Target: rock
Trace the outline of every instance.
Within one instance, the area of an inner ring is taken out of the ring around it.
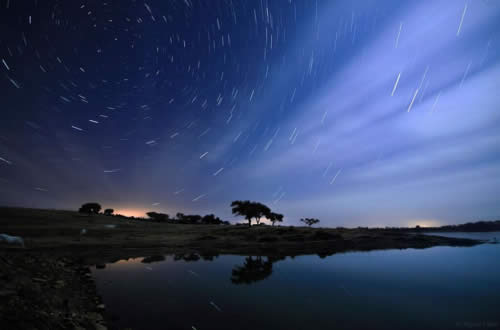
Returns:
[[[16,295],[16,291],[12,290],[8,290],[8,289],[6,290],[0,290],[0,297],[5,297],[9,296]]]
[[[95,325],[94,323],[95,330],[107,330],[107,326],[106,328],[104,325],[97,323]]]
[[[65,282],[62,280],[57,280],[54,285],[55,288],[57,289],[61,288],[65,286]]]
[[[90,312],[86,314],[86,315],[88,319],[94,322],[101,321],[103,320],[103,318],[101,314],[94,312]]]
[[[4,242],[8,244],[20,245],[20,246],[24,247],[24,241],[21,237],[17,236],[13,236],[5,234],[0,234],[0,242]]]

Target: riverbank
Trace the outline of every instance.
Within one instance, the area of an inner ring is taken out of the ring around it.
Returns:
[[[57,258],[53,256],[39,253],[7,253],[3,250],[0,254],[0,322],[2,329],[16,330],[33,329],[91,329],[102,330],[106,329],[104,318],[102,314],[104,308],[96,292],[94,281],[87,267],[70,258]]]
[[[4,250],[19,251],[44,252],[50,255],[78,257],[86,264],[111,261],[114,259],[148,255],[143,251],[156,251],[160,253],[183,253],[189,251],[212,252],[216,254],[277,255],[319,254],[324,255],[348,251],[362,251],[380,249],[424,248],[441,245],[450,246],[469,246],[482,243],[474,240],[424,235],[386,229],[348,228],[320,228],[277,226],[255,226],[251,227],[231,225],[201,225],[158,223],[100,215],[86,215],[70,211],[11,208],[0,208],[0,233],[18,236],[24,240],[25,248],[2,244]]]
[[[270,226],[202,225],[159,223],[125,219],[118,217],[98,215],[89,216],[69,211],[5,208],[0,208],[0,233],[23,238],[24,246],[0,243],[0,278],[2,290],[0,296],[1,301],[0,316],[1,324],[7,324],[9,329],[63,329],[68,328],[105,329],[101,313],[103,309],[95,290],[95,286],[88,274],[88,266],[111,262],[121,259],[168,254],[180,254],[199,253],[205,255],[234,254],[269,256],[293,256],[307,254],[329,255],[340,252],[385,249],[425,248],[436,246],[470,246],[483,243],[475,240],[415,234],[382,229],[309,228],[305,227]]]

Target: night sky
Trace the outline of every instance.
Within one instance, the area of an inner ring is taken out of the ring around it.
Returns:
[[[106,1],[0,0],[0,65],[1,115],[0,126],[0,205],[76,209],[84,202],[96,201],[123,214],[139,214],[144,211],[198,213],[214,213],[225,220],[234,220],[229,204],[234,200],[256,200],[285,215],[285,224],[298,224],[301,217],[318,217],[325,226],[392,226],[448,224],[500,217],[500,1],[473,0],[439,1],[191,0]]]

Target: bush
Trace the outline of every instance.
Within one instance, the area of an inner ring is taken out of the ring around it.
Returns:
[[[331,233],[321,230],[318,231],[316,231],[313,235],[313,239],[320,240],[328,240],[339,239],[343,237],[340,234],[332,233]]]
[[[79,210],[80,213],[94,214],[98,214],[101,209],[101,205],[98,203],[93,202],[89,203],[86,203],[81,206]]]
[[[217,237],[209,235],[204,235],[206,236],[201,236],[196,239],[198,240],[216,240],[217,238]]]
[[[299,234],[297,235],[285,236],[282,238],[288,241],[304,241],[305,239],[303,235]]]
[[[147,216],[154,221],[159,222],[166,222],[168,219],[169,221],[169,215],[161,213],[153,212],[146,212]]]
[[[273,242],[278,241],[278,238],[274,236],[265,236],[263,237],[262,237],[257,241],[262,242]]]
[[[104,210],[104,215],[109,216],[113,215],[114,211],[114,209],[111,209],[109,208]]]

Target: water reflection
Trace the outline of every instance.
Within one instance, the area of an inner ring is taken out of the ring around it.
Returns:
[[[268,277],[272,274],[272,262],[268,260],[270,259],[264,260],[260,256],[255,258],[248,256],[242,266],[237,266],[233,268],[232,273],[231,282],[234,284],[249,284],[260,281]]]
[[[285,259],[285,257],[267,256],[268,257],[256,256],[257,257],[247,256],[243,265],[237,265],[233,268],[232,272],[231,281],[234,284],[249,284],[257,282],[265,279],[271,275],[273,271],[273,263]]]
[[[164,255],[155,255],[147,257],[146,257],[140,262],[145,263],[151,263],[165,261],[166,259]]]
[[[197,261],[201,259],[205,261],[212,261],[219,256],[217,255],[219,254],[198,253],[187,253],[185,254],[175,254],[173,255],[173,259],[174,261],[178,261],[180,260],[189,262],[193,261]]]
[[[234,284],[249,284],[264,280],[272,274],[273,270],[273,264],[278,261],[286,259],[286,256],[246,256],[243,264],[235,265],[232,270],[231,281]],[[185,254],[176,254],[172,255],[172,260],[176,262],[179,261],[192,262],[201,260],[208,261],[214,261],[218,256],[218,254],[196,253],[187,253]],[[159,262],[163,262],[167,260],[165,255],[151,255],[153,256],[144,257],[140,262],[145,264],[149,264]],[[96,269],[102,269],[106,267],[100,265],[96,265]],[[326,257],[326,255],[320,257],[322,258]]]
[[[137,329],[199,329],[238,330],[310,329],[313,323],[317,329],[457,329],[457,325],[489,322],[499,329],[500,266],[499,245],[484,244],[472,247],[437,247],[423,250],[407,249],[335,254],[331,256],[321,255],[298,256],[294,258],[258,255],[239,256],[197,252],[163,256],[156,255],[110,264],[104,269],[93,269],[98,289],[107,307],[106,314],[111,326],[118,329],[130,328]],[[500,232],[476,238],[491,239],[500,237]]]

